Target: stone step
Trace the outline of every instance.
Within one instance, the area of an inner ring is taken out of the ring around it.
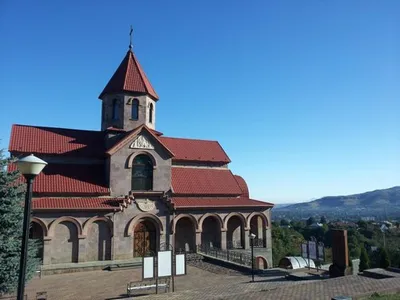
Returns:
[[[400,277],[400,273],[380,268],[374,268],[372,269],[364,270],[362,273],[362,275],[368,277],[376,279],[392,278],[396,277]]]
[[[75,263],[68,263],[58,264],[42,265],[37,275],[41,276],[46,275],[69,273],[89,271],[102,270],[110,270],[111,267],[115,270],[120,268],[126,266],[130,268],[135,267],[140,267],[142,262],[142,258],[133,258],[128,260],[100,261],[85,262]]]

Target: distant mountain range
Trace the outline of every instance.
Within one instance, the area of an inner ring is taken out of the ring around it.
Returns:
[[[344,210],[355,210],[353,209],[362,210],[368,209],[377,210],[381,210],[386,208],[388,210],[395,208],[396,209],[400,209],[400,186],[396,186],[391,188],[371,191],[363,193],[345,196],[328,196],[308,202],[299,203],[288,205],[279,205],[274,208],[275,211],[321,211]]]

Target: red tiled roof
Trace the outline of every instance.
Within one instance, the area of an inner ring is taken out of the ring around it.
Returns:
[[[58,198],[53,198],[50,197],[46,198],[34,198],[32,201],[32,210],[42,210],[44,209],[49,210],[61,209],[74,210],[119,210],[119,204],[124,200],[117,198]]]
[[[105,171],[104,165],[66,164],[48,164],[43,170],[35,179],[33,185],[33,192],[38,195],[89,195],[93,196],[109,194],[109,189],[106,184]],[[16,170],[16,164],[10,164],[8,170],[12,171]],[[22,176],[20,180],[24,180]]]
[[[158,96],[149,81],[138,61],[132,51],[129,50],[119,66],[111,78],[102,92],[99,97],[100,99],[105,94],[117,93],[125,91],[130,92],[135,92],[148,94],[156,100],[158,100]]]
[[[212,169],[180,167],[172,167],[172,186],[174,195],[238,195],[242,194],[242,190],[240,188],[233,175],[229,169]]]
[[[248,187],[245,181],[242,177],[238,175],[234,175],[235,178],[238,184],[242,191],[242,196],[249,198],[249,192]]]
[[[93,157],[104,157],[104,134],[99,131],[93,131],[58,128],[20,125],[14,124],[12,127],[9,148],[10,152],[28,153],[54,155]]]
[[[250,199],[246,197],[173,197],[172,202],[176,208],[208,208],[227,207],[231,208],[232,207],[271,207],[274,205],[271,203]]]
[[[160,137],[161,142],[174,153],[174,160],[192,161],[215,162],[229,163],[230,159],[229,158],[221,146],[217,141],[202,140],[192,139],[178,138],[166,137]]]

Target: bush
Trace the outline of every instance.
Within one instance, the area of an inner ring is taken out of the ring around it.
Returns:
[[[390,261],[388,253],[386,250],[387,249],[382,248],[384,249],[381,249],[380,258],[380,264],[379,266],[384,269],[389,267],[390,265]]]
[[[359,271],[362,272],[365,270],[370,268],[370,263],[367,251],[366,250],[363,246],[361,249],[360,262],[359,267]]]

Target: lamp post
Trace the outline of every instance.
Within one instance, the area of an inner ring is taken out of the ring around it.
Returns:
[[[19,170],[25,178],[27,182],[27,191],[25,197],[24,211],[23,232],[21,251],[20,264],[19,274],[18,289],[17,300],[23,300],[24,294],[25,283],[26,265],[28,245],[29,234],[30,220],[31,209],[32,189],[32,184],[34,179],[43,169],[47,164],[46,162],[38,158],[32,154],[18,160],[16,163]]]
[[[249,234],[251,246],[251,253],[252,269],[252,282],[254,282],[254,240],[256,236],[255,234],[251,233]]]

